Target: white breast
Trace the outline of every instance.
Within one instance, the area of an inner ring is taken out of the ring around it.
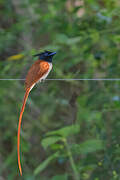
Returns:
[[[48,75],[52,69],[52,63],[49,63],[49,68],[48,72],[41,77],[39,81],[41,82],[41,80],[45,80]]]

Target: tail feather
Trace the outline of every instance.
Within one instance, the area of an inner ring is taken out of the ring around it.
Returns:
[[[21,126],[22,118],[26,103],[29,93],[31,89],[29,88],[27,88],[25,93],[23,103],[20,114],[18,128],[17,144],[17,150],[18,158],[18,162],[19,170],[22,177],[22,170],[20,160],[20,132]]]

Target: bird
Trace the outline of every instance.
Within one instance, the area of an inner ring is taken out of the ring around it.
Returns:
[[[20,174],[22,177],[22,170],[20,158],[20,134],[22,118],[26,103],[28,97],[30,92],[35,85],[43,80],[45,80],[48,75],[52,69],[52,62],[53,56],[57,53],[55,52],[47,51],[46,49],[46,51],[33,55],[38,57],[38,60],[33,63],[33,64],[30,68],[25,79],[25,93],[22,106],[21,109],[18,124],[17,141],[17,149],[18,165]]]

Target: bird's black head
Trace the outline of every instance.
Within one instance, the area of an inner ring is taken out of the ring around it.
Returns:
[[[42,60],[49,62],[53,62],[52,61],[53,56],[57,53],[56,52],[46,51],[42,52],[44,53],[37,54],[33,56],[39,56],[39,59]]]

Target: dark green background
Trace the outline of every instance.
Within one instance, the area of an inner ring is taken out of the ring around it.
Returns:
[[[21,159],[23,171],[22,179],[19,174],[17,162],[17,130],[18,120],[24,94],[24,81],[0,81],[0,180],[15,180],[19,179],[32,180],[120,180],[120,170],[120,81],[46,81],[37,85],[31,92],[29,96],[23,118],[21,134]],[[0,78],[25,78],[30,65],[35,62],[36,58],[32,58],[34,54],[46,49],[47,50],[58,51],[53,61],[53,69],[48,78],[120,78],[120,1],[118,0],[55,0],[0,0]]]

